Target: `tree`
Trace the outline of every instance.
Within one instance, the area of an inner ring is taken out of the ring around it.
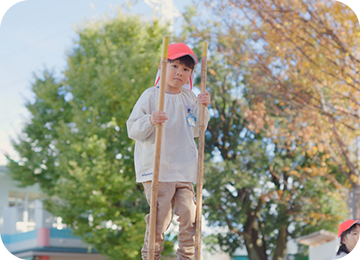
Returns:
[[[274,259],[283,259],[286,252],[286,246],[289,239],[316,231],[322,228],[335,231],[337,224],[346,215],[346,208],[343,202],[344,196],[336,182],[329,182],[327,175],[333,176],[332,169],[327,166],[328,158],[325,153],[311,153],[306,151],[307,144],[300,144],[296,139],[290,144],[286,144],[287,139],[273,139],[267,135],[266,131],[251,130],[251,125],[247,120],[250,109],[246,109],[250,100],[245,95],[243,100],[233,95],[240,84],[237,80],[239,74],[233,69],[223,69],[218,65],[213,64],[208,68],[213,70],[215,75],[209,75],[210,81],[208,85],[212,92],[214,115],[211,120],[207,134],[208,154],[210,158],[217,159],[213,152],[219,150],[220,162],[214,163],[208,162],[204,186],[209,195],[204,200],[204,209],[205,215],[210,224],[216,226],[220,225],[226,227],[227,232],[218,234],[217,240],[224,250],[233,253],[236,248],[245,244],[250,260],[266,260],[270,256]],[[268,122],[272,120],[269,115]]]
[[[227,24],[213,16],[213,22],[199,22],[194,8],[184,15],[188,25],[184,32],[183,39],[189,37],[193,40],[194,46],[205,39],[209,41],[208,79],[207,86],[211,93],[212,101],[210,112],[212,116],[206,134],[206,151],[207,159],[205,172],[204,213],[207,220],[213,227],[223,227],[223,231],[205,239],[214,245],[220,245],[221,249],[232,254],[236,248],[245,246],[250,260],[284,259],[287,241],[291,238],[317,231],[322,228],[335,231],[338,222],[345,217],[347,211],[341,186],[337,180],[336,167],[330,167],[329,156],[325,151],[310,150],[311,142],[302,142],[299,138],[289,139],[286,135],[286,122],[274,113],[265,113],[262,102],[253,102],[252,89],[256,83],[251,81],[252,75],[247,69],[251,65],[245,43],[251,39],[252,31],[244,25],[240,31],[238,26],[231,23]],[[285,135],[275,135],[276,131],[284,131]],[[232,17],[227,14],[221,14],[225,17]]]
[[[339,2],[326,0],[314,1],[293,0],[284,2],[279,0],[258,0],[254,1],[240,0],[233,0],[228,3],[221,1],[208,1],[217,17],[221,17],[223,24],[236,27],[240,30],[251,30],[251,37],[241,48],[246,49],[249,62],[248,71],[252,72],[248,80],[251,87],[252,103],[257,105],[253,107],[259,113],[275,114],[285,122],[282,131],[274,132],[270,129],[266,130],[279,136],[288,135],[289,141],[298,140],[307,143],[311,142],[307,149],[315,149],[331,156],[329,163],[336,165],[338,170],[346,179],[337,177],[350,192],[349,206],[352,219],[360,219],[360,190],[359,123],[359,72],[360,58],[358,50],[360,35],[359,23],[353,11]],[[222,47],[223,53],[228,56],[231,64],[237,67],[239,55],[232,56],[239,46],[234,33]],[[253,123],[258,128],[265,125],[262,118]]]
[[[167,28],[155,21],[151,22],[143,21],[142,17],[125,14],[120,11],[116,17],[99,21],[89,21],[81,28],[77,29],[78,37],[75,41],[72,49],[68,52],[68,65],[61,79],[55,79],[51,71],[45,70],[43,75],[36,76],[32,88],[35,95],[35,102],[28,102],[26,106],[31,113],[31,119],[26,123],[18,139],[12,143],[21,158],[20,162],[10,159],[9,168],[12,176],[24,186],[38,183],[46,196],[45,206],[55,216],[60,216],[63,222],[72,228],[73,232],[95,248],[99,252],[113,259],[139,259],[145,230],[144,218],[149,209],[145,199],[141,185],[136,184],[133,163],[133,141],[128,138],[125,123],[135,102],[143,90],[152,85],[157,70],[163,34],[168,34]]]

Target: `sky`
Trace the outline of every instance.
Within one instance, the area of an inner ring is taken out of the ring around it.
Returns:
[[[9,153],[12,158],[16,158],[16,154],[10,143],[10,137],[15,138],[20,133],[23,124],[29,117],[29,113],[24,105],[27,100],[32,100],[34,96],[31,92],[31,84],[33,80],[33,72],[38,74],[46,68],[54,69],[55,75],[60,76],[66,65],[66,51],[70,49],[76,35],[74,31],[74,24],[79,24],[86,19],[93,18],[100,18],[106,13],[115,14],[117,6],[126,5],[127,0],[28,0],[19,2],[11,7],[2,18],[0,26],[0,165],[5,165],[7,161],[3,153]],[[149,19],[153,16],[167,20],[184,11],[186,6],[191,4],[193,0],[133,0],[134,3],[129,12],[143,15]],[[21,0],[0,0],[0,3],[9,2],[17,2]],[[173,11],[168,10],[173,6]]]

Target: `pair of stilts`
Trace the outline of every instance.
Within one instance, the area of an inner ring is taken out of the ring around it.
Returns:
[[[200,104],[199,125],[198,160],[197,178],[196,199],[197,208],[196,206],[196,222],[195,245],[195,259],[200,260],[201,254],[201,228],[202,206],[203,173],[204,151],[205,115],[205,106]],[[157,209],[158,185],[160,162],[161,141],[163,124],[158,124],[156,128],[155,151],[155,155],[153,177],[151,192],[150,217],[148,257],[149,260],[154,260],[155,246],[156,219]],[[206,89],[207,53],[207,42],[204,42],[202,47],[201,72],[201,93],[204,93]],[[168,55],[169,37],[165,36],[163,39],[163,46],[161,62],[161,75],[165,75],[167,66]],[[158,109],[160,111],[164,111],[165,79],[167,77],[163,76],[160,79],[160,85]]]

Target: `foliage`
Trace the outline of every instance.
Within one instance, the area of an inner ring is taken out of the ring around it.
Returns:
[[[207,239],[212,243],[219,244],[222,250],[232,253],[237,247],[245,245],[251,260],[283,259],[287,240],[324,228],[335,232],[337,223],[346,216],[344,187],[360,188],[357,159],[358,113],[358,53],[354,50],[358,45],[358,29],[355,15],[341,4],[325,1],[235,0],[228,2],[214,0],[202,11],[211,13],[211,21],[203,21],[193,5],[184,15],[185,27],[177,40],[187,42],[200,57],[201,41],[209,40],[208,87],[212,97],[211,118],[206,136],[206,163],[204,213],[211,226],[221,226],[220,232]],[[78,38],[68,56],[68,65],[62,80],[56,80],[50,71],[35,77],[33,88],[37,100],[26,105],[33,116],[23,129],[23,134],[13,144],[22,159],[18,161],[10,160],[9,169],[24,186],[39,183],[47,197],[46,206],[55,216],[61,216],[74,232],[100,252],[114,259],[138,259],[145,227],[144,217],[148,209],[141,187],[135,183],[133,164],[133,142],[127,138],[125,122],[135,102],[142,91],[151,85],[160,58],[161,38],[169,32],[156,22],[143,22],[139,17],[120,14],[113,19],[87,23],[84,28],[78,29]]]
[[[279,137],[286,137],[290,142],[296,140],[311,144],[308,149],[326,153],[331,156],[331,163],[336,165],[346,179],[346,187],[351,188],[354,199],[349,203],[352,217],[356,219],[360,217],[360,209],[359,132],[359,103],[358,98],[360,94],[359,75],[360,56],[358,51],[360,30],[358,21],[354,12],[345,5],[336,1],[325,0],[315,1],[291,0],[286,2],[279,0],[258,0],[254,1],[240,0],[233,0],[226,4],[222,1],[212,1],[208,3],[217,15],[222,18],[222,24],[231,28],[237,28],[237,31],[250,30],[252,36],[239,47],[234,35],[229,35],[228,41],[224,42],[223,52],[234,66],[238,66],[239,55],[233,56],[235,50],[246,49],[249,62],[248,70],[252,75],[247,79],[251,86],[250,95],[253,106],[251,110],[258,114],[273,114],[283,120],[281,130],[275,127],[266,129],[270,133]],[[253,126],[258,129],[263,129],[266,124],[265,118],[257,117],[253,122]],[[344,178],[336,176],[340,182]]]
[[[72,228],[75,235],[79,236],[101,253],[112,259],[139,259],[145,231],[145,223],[144,218],[149,209],[143,194],[142,185],[136,184],[133,163],[133,141],[128,138],[125,123],[134,104],[142,91],[151,86],[157,69],[163,35],[168,33],[166,27],[156,22],[143,21],[140,16],[129,15],[120,12],[115,18],[98,21],[88,21],[83,27],[77,29],[78,37],[75,41],[72,49],[68,52],[68,64],[62,80],[55,79],[52,73],[46,70],[42,75],[36,76],[32,88],[35,95],[35,101],[26,104],[33,117],[25,125],[22,134],[13,145],[22,158],[19,162],[10,159],[9,168],[15,178],[24,186],[38,183],[47,197],[45,204],[47,209],[55,216],[60,216],[63,222]]]
[[[337,169],[326,150],[318,150],[311,140],[305,140],[296,135],[292,137],[283,114],[277,114],[271,109],[267,110],[267,104],[254,95],[254,88],[261,86],[266,89],[265,81],[256,80],[258,76],[252,68],[253,64],[250,51],[255,51],[256,45],[251,45],[254,34],[249,25],[239,25],[229,19],[230,15],[222,12],[221,15],[213,17],[213,23],[194,21],[192,17],[187,17],[188,29],[184,31],[183,37],[193,37],[194,46],[199,46],[201,41],[205,40],[209,41],[208,80],[207,85],[212,97],[211,112],[212,116],[206,134],[206,147],[207,155],[205,183],[204,213],[206,218],[212,226],[219,227],[219,233],[206,238],[215,250],[218,244],[224,252],[234,253],[236,248],[245,246],[251,260],[283,259],[285,255],[287,240],[323,229],[336,231],[337,223],[347,215],[345,197]]]
[[[306,150],[307,145],[294,140],[291,144],[286,144],[286,140],[273,139],[267,136],[265,131],[250,130],[250,125],[246,120],[246,106],[250,100],[235,98],[233,94],[238,84],[234,83],[239,75],[214,64],[210,68],[214,70],[217,74],[208,76],[213,98],[214,115],[209,126],[208,143],[214,145],[213,149],[209,150],[212,158],[221,162],[207,162],[205,187],[209,195],[204,200],[204,214],[211,225],[226,227],[227,232],[218,234],[218,243],[226,251],[233,253],[236,248],[244,244],[251,260],[260,259],[266,260],[270,256],[274,259],[283,259],[286,252],[286,245],[289,238],[293,238],[323,229],[335,231],[338,222],[346,216],[345,198],[336,181],[332,182],[328,178],[334,179],[332,169],[327,167],[328,155],[321,153],[314,153],[310,155]],[[216,156],[210,151],[218,151]]]

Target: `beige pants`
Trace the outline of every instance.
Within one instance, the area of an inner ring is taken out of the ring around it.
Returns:
[[[177,256],[179,260],[189,260],[194,258],[195,248],[195,220],[196,208],[194,200],[194,196],[195,194],[192,183],[182,182],[159,182],[158,195],[157,215],[156,222],[155,249],[155,260],[161,260],[161,252],[163,251],[164,233],[170,225],[172,218],[172,210],[174,210],[174,214],[178,216],[179,228],[179,232],[178,237],[179,247],[177,251]],[[150,214],[145,216],[146,226],[146,232],[144,241],[144,245],[141,251],[143,260],[147,260],[150,218]],[[146,198],[150,206],[151,196],[151,181],[143,183]]]

